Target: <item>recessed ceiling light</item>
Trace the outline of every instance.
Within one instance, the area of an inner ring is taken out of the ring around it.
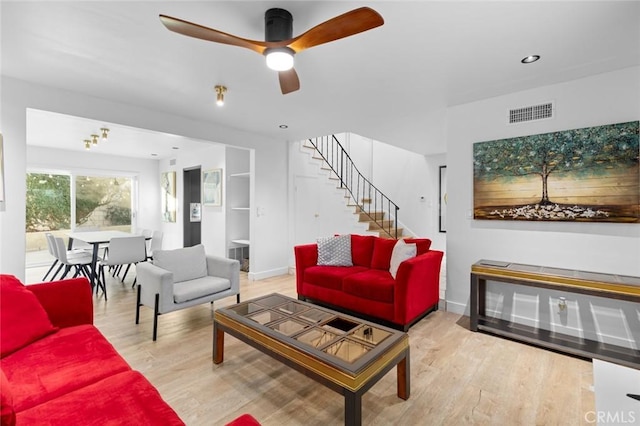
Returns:
[[[180,147],[173,146],[172,149],[174,150],[178,150],[179,148]]]
[[[279,125],[279,128],[282,129],[287,129],[288,127],[288,125],[284,124]]]
[[[540,55],[529,55],[521,60],[521,63],[526,64],[532,63],[537,61],[540,59]]]
[[[158,155],[159,154],[153,153],[152,152],[151,156],[155,156],[154,157]]]

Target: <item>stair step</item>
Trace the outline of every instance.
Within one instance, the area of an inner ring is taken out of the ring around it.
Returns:
[[[381,238],[392,239],[396,239],[390,235],[386,232],[382,231],[378,231],[380,239]],[[402,238],[403,233],[403,229],[399,227],[397,231],[398,239]]]
[[[393,221],[391,220],[384,220],[380,222],[376,222],[370,221],[368,230],[373,231],[377,231],[383,229],[387,230],[392,229],[393,229]]]
[[[372,212],[368,213],[360,212],[356,212],[353,214],[359,214],[359,221],[361,222],[365,222],[373,219],[374,220],[380,220],[384,218],[384,212]]]

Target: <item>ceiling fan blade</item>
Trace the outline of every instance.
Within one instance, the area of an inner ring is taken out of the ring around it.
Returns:
[[[263,53],[267,46],[265,42],[246,39],[193,23],[161,14],[160,19],[164,26],[171,31],[187,36],[214,42],[242,47],[249,49],[261,54]]]
[[[292,92],[296,91],[300,89],[300,84],[299,79],[297,73],[293,67],[290,70],[278,72],[279,79],[281,90],[283,95]]]
[[[362,7],[343,14],[328,20],[312,28],[289,42],[288,46],[296,52],[296,53],[306,49],[353,35],[375,28],[384,24],[384,20],[380,14],[371,8],[366,7]]]

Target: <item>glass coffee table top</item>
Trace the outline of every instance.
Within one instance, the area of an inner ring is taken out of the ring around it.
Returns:
[[[292,345],[308,352],[344,365],[362,364],[367,359],[366,355],[383,350],[391,340],[396,341],[406,333],[374,324],[327,309],[277,294],[276,293],[217,310],[222,313],[254,328],[263,328],[269,334],[286,341]]]

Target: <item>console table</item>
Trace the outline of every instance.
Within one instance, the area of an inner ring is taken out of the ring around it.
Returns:
[[[640,277],[616,275],[497,261],[481,260],[471,267],[471,284],[470,307],[471,331],[482,331],[567,353],[587,358],[595,358],[640,369],[640,351],[556,332],[515,323],[485,315],[486,281],[495,281],[524,286],[554,290],[622,300],[640,303]]]

